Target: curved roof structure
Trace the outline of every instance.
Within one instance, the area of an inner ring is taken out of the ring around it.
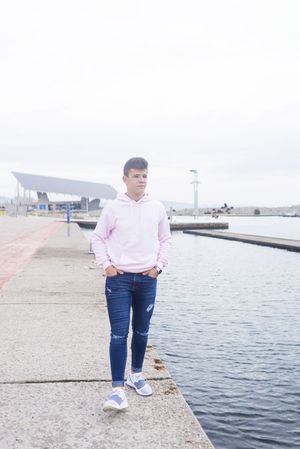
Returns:
[[[90,182],[60,178],[16,172],[12,172],[12,173],[25,190],[37,191],[51,193],[66,194],[75,195],[83,197],[89,197],[101,199],[101,198],[108,199],[114,199],[118,193],[111,185],[105,184]]]

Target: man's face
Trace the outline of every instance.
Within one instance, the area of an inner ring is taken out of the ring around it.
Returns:
[[[139,169],[130,169],[128,175],[129,176],[123,176],[123,180],[127,187],[127,190],[128,194],[138,198],[143,196],[146,188],[147,182],[147,176],[148,170],[146,169],[141,170]]]

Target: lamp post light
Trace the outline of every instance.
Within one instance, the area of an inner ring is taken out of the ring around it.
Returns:
[[[190,172],[194,173],[194,179],[192,183],[190,184],[194,184],[194,215],[196,218],[199,214],[198,207],[198,184],[200,183],[198,180],[198,171],[194,169],[191,169]]]

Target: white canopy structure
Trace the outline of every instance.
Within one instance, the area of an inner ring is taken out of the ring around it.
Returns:
[[[110,199],[114,199],[118,192],[111,186],[107,184],[75,180],[30,174],[17,172],[11,172],[24,189],[30,191],[76,195],[87,198]]]

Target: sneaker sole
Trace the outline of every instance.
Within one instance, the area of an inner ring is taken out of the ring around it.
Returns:
[[[138,394],[142,396],[150,396],[154,393],[153,392],[146,394],[137,389],[133,383],[131,383],[127,378],[126,385],[127,385],[135,390],[137,393]]]
[[[128,408],[128,404],[125,404],[127,405],[121,407],[111,403],[108,403],[103,406],[103,411],[123,411],[127,409]]]

